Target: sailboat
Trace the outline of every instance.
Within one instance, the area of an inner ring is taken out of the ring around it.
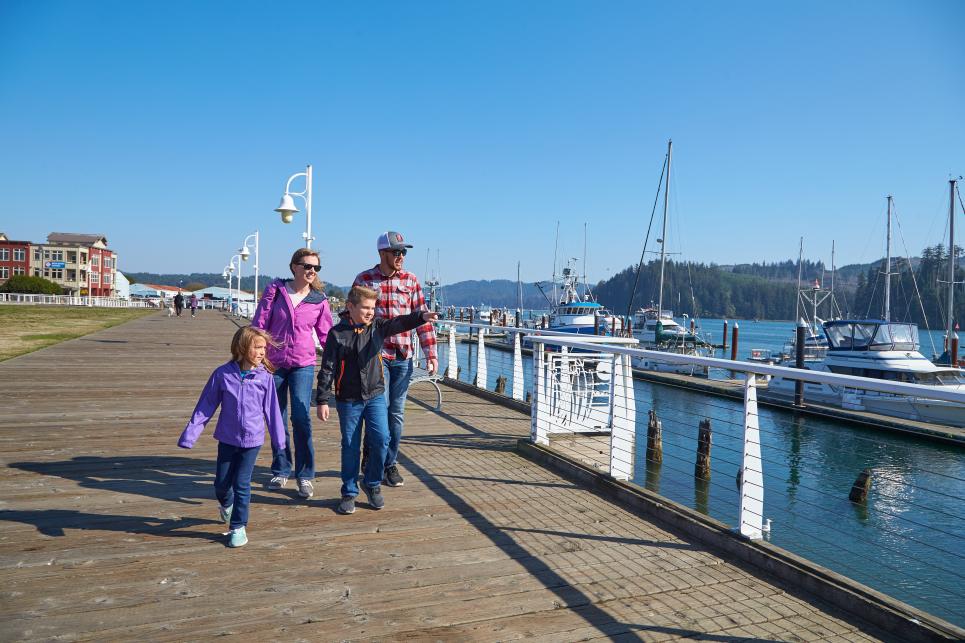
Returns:
[[[712,354],[712,346],[694,333],[687,331],[674,320],[672,312],[664,309],[663,303],[666,256],[666,241],[670,178],[672,158],[672,139],[668,143],[666,163],[662,227],[662,236],[657,240],[661,247],[660,256],[660,272],[658,302],[656,308],[638,310],[634,318],[634,334],[641,342],[641,348],[682,355],[706,357]],[[708,372],[706,367],[683,364],[675,364],[645,357],[634,357],[631,364],[636,368],[655,371],[707,376]]]
[[[955,245],[954,227],[955,207],[955,198],[957,191],[957,183],[956,179],[950,179],[949,210],[948,224],[949,228],[949,262],[946,329],[944,353],[935,360],[936,365],[958,367],[959,363],[957,352],[958,346],[957,328],[954,318],[954,297],[956,270],[956,257],[957,251]]]

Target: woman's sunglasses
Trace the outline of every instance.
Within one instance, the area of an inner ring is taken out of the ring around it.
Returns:
[[[316,264],[308,263],[302,263],[298,264],[294,264],[299,266],[306,271],[310,271],[308,270],[314,271],[317,273],[320,269],[320,265]]]

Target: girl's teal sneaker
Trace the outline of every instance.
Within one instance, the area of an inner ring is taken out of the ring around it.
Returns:
[[[230,531],[228,535],[228,546],[234,548],[244,546],[248,541],[245,527],[240,527]]]
[[[224,524],[229,524],[232,512],[233,505],[223,506],[219,506],[221,520],[226,523]]]

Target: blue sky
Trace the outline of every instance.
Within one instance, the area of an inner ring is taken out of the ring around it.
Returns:
[[[313,226],[328,281],[343,285],[375,261],[375,237],[385,229],[398,229],[416,246],[407,265],[422,276],[428,249],[444,283],[471,278],[515,278],[518,260],[525,280],[547,279],[552,271],[556,222],[560,221],[561,256],[583,256],[583,225],[587,222],[589,279],[603,279],[638,259],[668,138],[675,140],[668,249],[681,258],[727,263],[795,258],[801,235],[809,258],[830,260],[831,239],[836,240],[838,265],[872,260],[883,255],[885,194],[893,193],[904,241],[912,253],[944,239],[948,177],[965,173],[965,2],[480,2],[65,2],[4,0],[0,5],[0,232],[40,242],[51,231],[104,232],[126,271],[220,272],[248,232],[262,232],[262,272],[282,274],[304,228],[303,213],[285,227],[274,212],[289,175],[314,164]]]

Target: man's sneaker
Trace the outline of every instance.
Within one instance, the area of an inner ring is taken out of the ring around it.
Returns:
[[[404,485],[404,481],[398,470],[397,465],[391,465],[386,468],[384,473],[383,484],[390,487],[400,487]]]
[[[336,509],[337,512],[344,515],[353,514],[355,511],[355,496],[343,496]]]
[[[234,548],[244,546],[248,541],[245,527],[240,527],[230,531],[228,535],[228,546]]]
[[[270,481],[268,485],[268,489],[273,490],[279,490],[284,488],[287,484],[288,478],[284,476],[274,476]]]
[[[303,498],[307,499],[312,497],[314,493],[313,484],[311,480],[305,479],[298,479],[298,495]]]
[[[223,506],[219,506],[220,516],[222,521],[229,525],[233,507],[233,505]]]
[[[379,510],[383,508],[385,503],[381,491],[381,486],[377,485],[373,487],[369,487],[365,485],[361,486],[367,498],[368,502],[373,509]]]

